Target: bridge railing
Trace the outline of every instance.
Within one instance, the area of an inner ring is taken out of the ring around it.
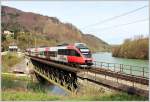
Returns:
[[[145,78],[148,78],[149,76],[149,71],[148,73],[149,68],[147,67],[136,66],[130,65],[120,64],[116,63],[112,63],[102,62],[94,61],[94,66],[97,68],[102,68],[112,71],[121,73],[126,74],[137,76]]]

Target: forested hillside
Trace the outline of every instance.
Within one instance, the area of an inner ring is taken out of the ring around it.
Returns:
[[[2,22],[2,33],[5,29],[6,30],[16,33],[14,35],[15,40],[11,39],[6,39],[2,34],[2,47],[5,49],[7,49],[9,44],[10,44],[13,42],[17,43],[18,46],[22,49],[24,49],[28,47],[34,47],[36,43],[36,47],[41,46],[54,46],[61,43],[69,43],[82,42],[87,44],[92,51],[110,51],[110,46],[105,42],[95,36],[91,35],[84,34],[76,27],[73,24],[69,23],[64,23],[55,17],[51,17],[40,15],[42,14],[37,14],[30,12],[26,12],[19,10],[18,9],[5,6],[2,6],[1,14],[3,15],[1,16]],[[36,38],[36,42],[35,40]]]

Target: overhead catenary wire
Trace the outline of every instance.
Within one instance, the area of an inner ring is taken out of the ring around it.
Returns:
[[[145,19],[137,20],[132,22],[121,24],[111,26],[103,28],[99,28],[99,30],[105,30],[110,29],[116,27],[114,28],[119,27],[120,27],[128,25],[137,23],[144,22],[149,20],[149,18],[147,18]]]
[[[111,21],[116,19],[130,14],[138,11],[147,7],[149,6],[147,5],[140,7],[131,11],[127,12],[124,13],[110,18],[106,19],[103,20],[94,24],[88,25],[82,28],[83,29],[85,29],[89,27],[99,25],[104,23],[107,22]]]

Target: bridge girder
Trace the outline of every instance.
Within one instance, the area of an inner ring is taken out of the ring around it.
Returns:
[[[57,68],[57,66],[55,66],[47,64],[37,61],[33,59],[31,59],[31,61],[34,66],[35,70],[36,70],[42,74],[47,77],[51,80],[54,80],[55,82],[68,89],[71,91],[75,91],[73,90],[77,89],[78,84],[77,81],[77,77],[76,72],[73,72],[68,70]],[[36,74],[37,79],[42,82],[43,82],[39,76],[40,75]],[[43,80],[45,80],[44,77]]]

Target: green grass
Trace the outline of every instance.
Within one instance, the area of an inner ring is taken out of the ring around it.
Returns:
[[[13,101],[16,100],[14,101],[19,101],[23,100],[30,101],[28,100],[33,101],[39,101],[50,100],[48,101],[60,100],[60,96],[49,95],[49,94],[37,92],[38,93],[32,92],[28,92],[30,91],[25,92],[21,92],[11,91],[3,91],[2,94],[2,100],[5,101],[11,101],[9,100]]]
[[[66,100],[75,101],[147,101],[149,100],[143,97],[141,97],[134,95],[129,95],[126,93],[118,93],[105,95],[99,96],[74,96],[76,97],[72,96],[66,96],[62,97],[62,96],[51,95],[46,93],[38,92],[29,92],[31,91],[24,92],[8,91],[3,91],[2,94],[2,100],[8,100],[6,101],[15,100],[17,101],[22,100],[38,101],[42,101],[46,100],[48,101],[57,100],[61,100],[68,101]]]
[[[31,80],[28,76],[16,76],[15,74],[11,73],[3,73],[2,72],[1,77],[5,79],[16,80],[20,80],[24,81]]]
[[[130,95],[126,93],[120,92],[119,93],[107,94],[105,94],[101,96],[82,96],[72,97],[67,99],[68,101],[68,99],[73,100],[76,101],[74,100],[78,101],[82,100],[87,101],[148,101],[148,99],[144,97],[134,95]]]
[[[13,53],[8,53],[7,55],[3,55],[2,58],[2,72],[9,72],[11,67],[12,67],[23,60],[23,58],[22,57],[18,57],[17,54]]]
[[[103,96],[99,99],[101,100],[106,101],[146,101],[147,100],[148,102],[148,99],[144,97],[135,95],[130,95],[126,93],[120,92],[121,93],[117,93],[111,94],[107,96]]]
[[[16,80],[27,81],[32,79],[28,76],[16,76],[16,74],[10,73],[3,73],[2,72],[1,77],[5,79]]]

